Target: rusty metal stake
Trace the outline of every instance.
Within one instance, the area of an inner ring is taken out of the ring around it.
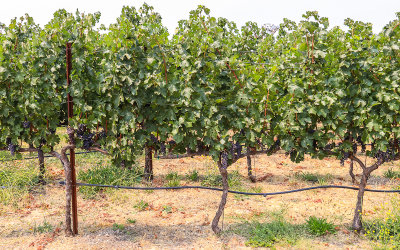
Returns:
[[[70,163],[72,183],[72,211],[73,231],[74,235],[78,234],[78,224],[77,203],[76,182],[75,159],[75,151],[74,149],[70,149]],[[67,76],[67,86],[69,86],[71,82],[70,76],[71,70],[71,49],[72,43],[67,43],[66,46],[66,62],[67,72],[66,70]],[[67,104],[68,110],[68,125],[70,124],[70,120],[73,116],[73,100],[69,93],[68,92],[67,98],[68,106]],[[74,142],[69,142],[72,143],[76,143]]]

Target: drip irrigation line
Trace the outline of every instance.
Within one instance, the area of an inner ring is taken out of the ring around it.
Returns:
[[[223,191],[223,189],[219,188],[200,186],[189,186],[167,187],[134,187],[114,185],[93,184],[83,183],[75,183],[79,186],[97,187],[112,188],[119,189],[142,190],[169,190],[192,189],[202,189],[216,191]],[[322,185],[324,186],[319,186],[303,188],[299,189],[275,192],[265,193],[244,192],[228,190],[229,193],[239,194],[243,195],[264,196],[264,197],[274,195],[286,194],[299,192],[318,189],[336,188],[354,190],[358,191],[359,188],[349,186],[329,185]],[[400,190],[383,190],[369,189],[365,189],[366,192],[392,193],[400,193]],[[62,181],[58,184],[65,185],[65,181]]]

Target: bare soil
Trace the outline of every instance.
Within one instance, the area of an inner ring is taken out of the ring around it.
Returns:
[[[280,213],[291,223],[303,223],[311,216],[324,218],[338,226],[337,234],[321,237],[300,239],[293,246],[286,243],[277,243],[277,249],[373,249],[373,243],[364,237],[357,235],[349,230],[356,201],[357,191],[338,189],[323,189],[283,195],[267,196],[246,196],[229,194],[223,221],[224,234],[217,236],[212,231],[210,225],[219,203],[221,192],[194,189],[174,191],[156,191],[152,192],[127,190],[106,191],[95,199],[85,199],[78,192],[79,235],[72,237],[65,237],[63,228],[65,195],[63,187],[55,182],[32,192],[19,203],[18,207],[0,205],[0,248],[5,249],[47,248],[52,249],[133,249],[141,248],[150,249],[220,249],[224,248],[235,249],[247,248],[245,244],[246,238],[235,233],[235,229],[248,222],[257,221],[261,222],[270,220],[273,213]],[[284,154],[278,153],[271,156],[257,156],[253,158],[253,167],[258,183],[251,183],[247,177],[246,159],[242,159],[229,168],[229,172],[235,170],[240,172],[242,184],[241,190],[258,190],[265,192],[281,191],[311,186],[314,184],[295,178],[295,173],[304,172],[334,176],[325,184],[353,185],[348,174],[348,161],[343,168],[337,159],[318,160],[308,158],[302,163],[293,163]],[[215,165],[209,157],[195,157],[175,160],[154,160],[155,179],[152,186],[166,186],[165,174],[174,171],[183,176],[193,170],[199,171],[200,175],[218,172]],[[364,218],[371,219],[390,207],[390,200],[397,194],[369,193],[365,194],[364,207]],[[391,189],[399,184],[397,180],[390,180],[383,177],[383,173],[390,167],[398,167],[397,163],[384,165],[374,172],[367,188]],[[46,161],[46,167],[53,179],[62,178],[63,172],[58,161]],[[38,225],[43,225],[45,221],[53,226],[51,232],[44,233],[34,232]],[[141,200],[149,205],[144,211],[139,211],[136,206]],[[181,185],[200,185],[200,182],[192,182],[182,177]],[[78,169],[89,168],[90,164],[80,164],[78,159]],[[124,229],[117,229],[114,224],[123,225]],[[136,223],[128,223],[128,219]],[[372,159],[366,159],[370,164]]]

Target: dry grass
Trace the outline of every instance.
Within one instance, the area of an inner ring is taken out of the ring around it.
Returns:
[[[220,236],[213,235],[210,225],[220,200],[221,193],[201,190],[161,191],[147,192],[143,191],[121,190],[99,194],[96,199],[85,199],[78,193],[79,235],[71,238],[65,237],[61,230],[64,217],[64,189],[56,183],[64,176],[60,163],[54,159],[46,159],[48,174],[47,179],[52,183],[43,188],[36,188],[18,201],[18,206],[4,205],[0,204],[0,248],[39,248],[43,246],[54,249],[111,249],[134,248],[202,248],[208,249],[223,248],[245,248],[246,239],[233,231],[244,225],[246,221],[269,221],[273,213],[280,212],[285,220],[293,224],[302,224],[311,216],[324,218],[338,226],[338,234],[315,238],[301,238],[293,245],[278,243],[276,248],[325,249],[369,249],[373,247],[372,242],[349,231],[348,226],[351,221],[356,200],[356,191],[336,189],[319,190],[267,197],[256,197],[229,195],[223,222],[225,233]],[[254,190],[269,192],[293,189],[314,185],[295,177],[298,172],[315,173],[332,176],[326,184],[352,185],[348,172],[348,164],[341,168],[337,159],[316,160],[308,158],[302,163],[293,163],[283,154],[279,153],[271,156],[258,156],[254,158],[255,164],[254,171],[259,181],[253,185],[246,177],[247,173],[245,158],[240,160],[228,170],[238,171],[242,177],[241,190]],[[153,186],[167,185],[166,174],[176,172],[182,177],[180,185],[200,185],[202,177],[216,171],[216,165],[207,157],[194,157],[194,158],[170,160],[154,160],[155,178]],[[364,203],[365,218],[372,219],[378,216],[380,210],[390,208],[388,202],[397,194],[366,193]],[[398,185],[398,181],[384,178],[384,173],[389,167],[398,168],[398,163],[386,164],[373,173],[369,188],[390,189]],[[88,156],[77,156],[77,170],[85,170],[97,165],[108,165],[109,160],[96,154]],[[46,222],[54,228],[53,232],[35,233],[34,229]],[[35,161],[19,161],[10,163],[22,168],[35,166]],[[200,180],[193,182],[183,177],[195,170],[199,172]],[[148,207],[142,211],[135,206],[141,201],[148,202]],[[123,230],[115,230],[115,224],[123,226]],[[138,164],[143,165],[143,160]],[[371,163],[371,159],[366,160]]]

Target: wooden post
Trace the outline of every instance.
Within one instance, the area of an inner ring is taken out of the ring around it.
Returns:
[[[70,150],[70,166],[71,170],[72,188],[72,214],[73,228],[73,232],[74,234],[78,234],[78,226],[77,203],[76,182],[75,159],[75,151],[72,147]],[[67,76],[67,86],[69,86],[71,82],[70,75],[72,66],[71,63],[71,49],[72,43],[67,42],[66,47],[66,68],[67,68],[66,72]],[[68,125],[70,124],[70,120],[73,116],[73,100],[70,94],[68,93],[67,97],[68,117]],[[72,144],[76,143],[73,140],[72,142],[70,137],[70,143]]]

